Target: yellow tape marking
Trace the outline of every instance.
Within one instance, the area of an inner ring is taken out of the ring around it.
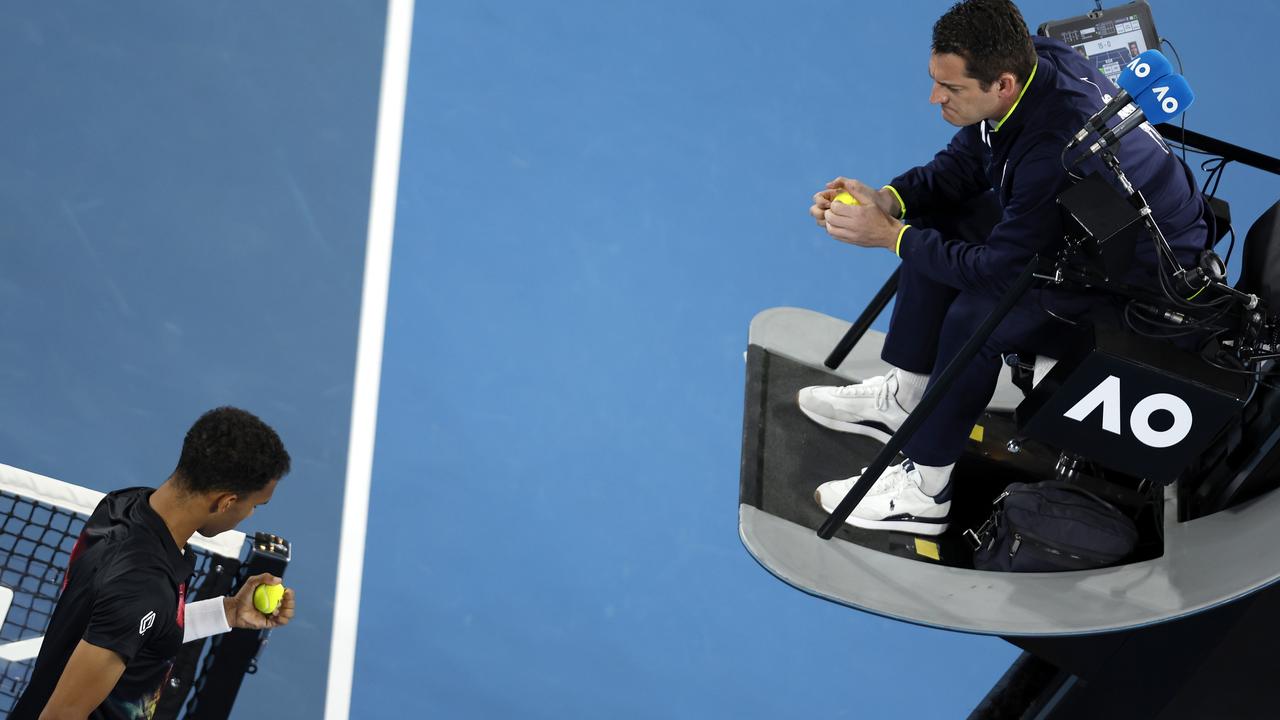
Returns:
[[[935,542],[930,541],[917,537],[915,540],[915,549],[917,554],[935,560],[940,560],[939,547]]]

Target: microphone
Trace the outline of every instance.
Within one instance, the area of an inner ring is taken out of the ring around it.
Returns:
[[[1068,151],[1075,148],[1092,132],[1100,133],[1106,130],[1106,123],[1124,108],[1131,104],[1136,96],[1173,72],[1171,63],[1160,51],[1152,49],[1144,52],[1134,58],[1126,67],[1117,80],[1120,91],[1116,96],[1086,122],[1085,126],[1074,137],[1067,146]]]
[[[1138,104],[1138,109],[1105,133],[1073,162],[1073,166],[1081,163],[1107,148],[1115,145],[1122,137],[1149,120],[1155,122],[1169,122],[1190,107],[1194,100],[1194,95],[1186,81],[1181,75],[1173,74],[1159,80],[1134,98],[1134,103]]]

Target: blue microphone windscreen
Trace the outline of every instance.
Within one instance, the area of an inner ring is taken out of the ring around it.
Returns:
[[[1137,97],[1139,93],[1151,86],[1157,81],[1173,72],[1172,66],[1167,57],[1157,50],[1152,49],[1141,53],[1128,64],[1117,80],[1119,87],[1127,92],[1133,97]]]
[[[1187,110],[1194,101],[1194,94],[1186,81],[1181,75],[1173,74],[1159,80],[1135,97],[1135,101],[1143,112],[1147,120],[1154,123],[1168,122]]]

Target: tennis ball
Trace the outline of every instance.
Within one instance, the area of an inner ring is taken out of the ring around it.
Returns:
[[[285,587],[281,584],[272,585],[264,584],[259,584],[255,589],[253,596],[253,602],[256,609],[265,614],[269,615],[275,611],[281,600],[285,591]]]
[[[834,197],[834,201],[850,205],[860,205],[859,201],[846,191],[842,191]]]

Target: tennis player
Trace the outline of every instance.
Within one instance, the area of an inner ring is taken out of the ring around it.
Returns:
[[[9,716],[11,720],[85,720],[136,720],[153,717],[161,691],[182,643],[237,628],[264,629],[287,625],[294,613],[295,601],[292,590],[287,590],[274,614],[268,616],[253,608],[252,593],[259,584],[279,584],[280,579],[265,573],[248,579],[236,595],[185,603],[186,584],[194,569],[194,557],[184,549],[194,532],[209,537],[231,529],[269,501],[280,478],[289,472],[290,458],[276,431],[249,412],[225,406],[202,415],[186,434],[177,468],[159,488],[128,488],[107,494],[88,520],[72,552],[63,587],[28,686]]]

